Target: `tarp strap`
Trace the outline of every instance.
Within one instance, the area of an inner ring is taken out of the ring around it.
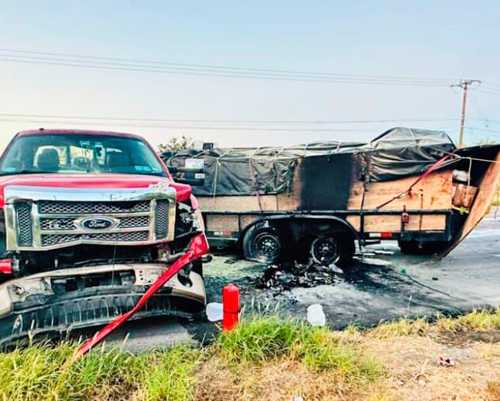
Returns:
[[[249,159],[249,164],[250,174],[253,179],[254,184],[255,192],[257,198],[259,209],[262,213],[263,210],[262,205],[259,188],[258,175],[257,171],[253,163],[254,161],[253,154]]]
[[[213,188],[212,193],[213,191],[213,197],[216,197],[217,191],[217,187],[219,170],[219,166],[220,164],[219,159],[218,157],[215,161],[215,170],[214,175]]]
[[[385,202],[381,204],[375,208],[377,210],[410,193],[414,186],[431,174],[433,172],[442,167],[446,160],[447,160],[452,156],[446,155],[434,163],[410,185],[408,189],[404,191]]]

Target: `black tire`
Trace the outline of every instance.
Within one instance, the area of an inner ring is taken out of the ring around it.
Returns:
[[[281,238],[278,231],[272,227],[269,227],[254,225],[247,230],[243,238],[242,246],[245,259],[259,262],[269,264],[277,263],[280,260],[283,247]]]
[[[449,243],[445,241],[440,241],[426,242],[420,243],[414,240],[408,241],[399,240],[398,242],[401,252],[401,253],[409,255],[429,255],[438,254],[448,247]]]
[[[328,266],[334,264],[343,269],[349,269],[353,264],[353,258],[355,251],[355,244],[353,239],[347,235],[342,235],[342,233],[332,233],[330,234],[324,234],[313,239],[310,246],[310,254],[313,261],[319,264]]]

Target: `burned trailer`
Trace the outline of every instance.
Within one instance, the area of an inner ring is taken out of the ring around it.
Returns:
[[[404,253],[447,253],[472,230],[486,213],[500,177],[500,145],[491,145],[457,149],[445,132],[407,128],[392,128],[368,143],[345,143],[339,142],[317,143],[289,147],[212,149],[199,152],[190,149],[165,158],[168,166],[180,176],[194,178],[203,164],[206,177],[203,185],[194,190],[203,213],[207,235],[212,247],[240,246],[246,258],[271,263],[294,255],[306,255],[318,263],[348,267],[351,263],[357,241],[362,246],[386,240],[397,240]]]

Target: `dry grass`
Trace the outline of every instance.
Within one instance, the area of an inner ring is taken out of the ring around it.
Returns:
[[[282,359],[257,365],[250,365],[242,366],[237,370],[229,369],[221,360],[215,359],[205,365],[199,375],[199,382],[196,400],[203,401],[259,401],[263,400],[274,401],[291,401],[294,397],[299,396],[308,401],[313,400],[338,401],[343,400],[371,400],[374,394],[381,394],[379,382],[361,384],[347,381],[343,375],[333,371],[314,372],[299,362],[288,359]]]
[[[492,381],[488,383],[487,389],[491,401],[500,401],[500,380],[496,381]]]
[[[37,401],[41,400],[74,401],[95,400],[166,401],[289,401],[301,396],[305,401],[325,400],[338,401],[445,401],[500,401],[500,311],[477,311],[458,318],[442,318],[432,323],[422,320],[386,323],[368,331],[362,331],[352,327],[338,333],[322,328],[313,328],[297,321],[283,321],[276,318],[254,319],[246,322],[233,332],[218,336],[214,344],[203,350],[179,346],[167,351],[135,355],[116,350],[97,351],[65,370],[61,368],[75,347],[66,343],[57,347],[39,346],[0,355],[0,401]],[[451,359],[453,366],[444,366],[439,357]]]
[[[368,332],[367,335],[371,337],[382,338],[380,339],[405,336],[445,336],[473,334],[500,331],[500,308],[493,311],[481,310],[477,310],[462,316],[452,318],[440,316],[432,323],[424,319],[410,320],[405,319],[381,324]]]

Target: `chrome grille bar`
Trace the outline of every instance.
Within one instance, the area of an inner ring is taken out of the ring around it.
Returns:
[[[140,197],[137,190],[130,190],[128,200],[124,189],[107,191],[107,198],[94,190],[51,189],[50,195],[45,188],[36,188],[34,194],[28,194],[25,186],[15,190],[10,186],[6,192],[6,205],[7,249],[12,250],[41,250],[54,249],[81,244],[120,245],[144,245],[173,239],[175,219],[175,192],[171,187],[158,192],[145,189]],[[113,222],[107,227],[88,227],[82,222],[89,219]],[[77,200],[76,192],[80,192],[82,196]],[[94,194],[97,200],[95,202],[90,199]]]

